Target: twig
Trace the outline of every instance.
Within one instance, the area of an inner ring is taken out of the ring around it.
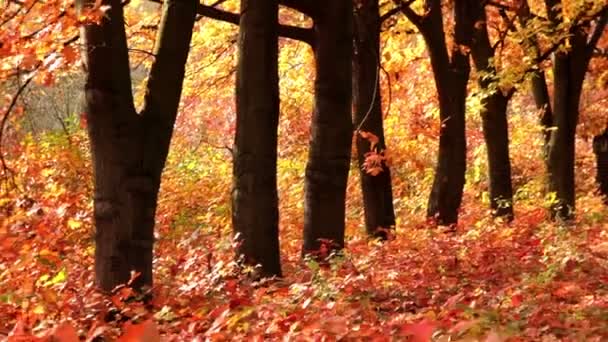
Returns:
[[[30,75],[25,81],[18,89],[14,96],[13,96],[9,105],[5,111],[2,118],[0,122],[0,162],[2,169],[2,173],[6,175],[14,174],[14,171],[9,168],[4,157],[2,150],[2,145],[5,127],[11,112],[17,104],[18,99],[23,92],[32,80],[33,78],[33,74]]]

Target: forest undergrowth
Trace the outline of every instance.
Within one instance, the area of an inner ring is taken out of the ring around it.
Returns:
[[[545,211],[552,198],[543,195],[541,137],[532,120],[524,115],[512,117],[512,153],[516,219],[511,224],[492,219],[488,211],[485,153],[481,132],[469,127],[469,166],[460,222],[455,228],[437,228],[425,219],[425,206],[432,175],[435,138],[390,128],[408,124],[403,117],[386,118],[398,226],[388,242],[370,241],[365,234],[357,168],[354,159],[348,189],[346,250],[324,262],[301,259],[305,149],[293,148],[279,159],[280,229],[283,278],[253,281],[235,267],[230,210],[231,152],[205,144],[195,147],[176,136],[164,176],[157,216],[153,289],[139,295],[124,286],[108,296],[98,292],[93,285],[93,244],[91,171],[85,132],[74,126],[69,133],[49,133],[27,138],[9,148],[7,161],[14,172],[0,198],[0,335],[12,341],[55,334],[67,342],[74,334],[89,341],[111,340],[123,334],[123,341],[188,340],[282,340],[537,341],[599,341],[608,339],[608,212],[594,189],[594,162],[589,141],[578,141],[577,164],[578,208],[576,222],[565,225],[549,221]],[[136,340],[127,336],[148,336]]]

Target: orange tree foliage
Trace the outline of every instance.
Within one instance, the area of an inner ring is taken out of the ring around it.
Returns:
[[[542,141],[534,105],[524,83],[510,105],[511,150],[517,219],[510,225],[490,219],[487,208],[486,164],[480,118],[470,114],[466,126],[469,146],[467,180],[460,223],[453,231],[429,229],[423,214],[431,179],[439,125],[434,88],[423,41],[399,14],[384,25],[382,87],[386,119],[385,124],[393,175],[397,229],[395,237],[383,244],[367,240],[364,232],[357,174],[352,172],[348,190],[346,253],[322,264],[300,259],[304,165],[312,100],[312,58],[308,46],[282,39],[280,61],[282,110],[279,155],[280,235],[285,278],[258,283],[250,280],[234,267],[229,202],[233,106],[233,75],[236,28],[201,18],[192,45],[180,115],[161,190],[156,229],[155,287],[142,296],[124,287],[109,295],[98,293],[92,284],[93,245],[91,173],[86,135],[76,119],[64,132],[51,131],[35,134],[20,127],[20,116],[14,111],[10,123],[14,133],[3,151],[17,188],[3,186],[0,196],[0,335],[12,341],[76,341],[78,337],[92,340],[97,336],[124,341],[193,340],[296,339],[406,339],[414,341],[470,341],[607,340],[608,280],[608,212],[595,192],[593,162],[589,138],[605,125],[607,90],[606,58],[594,59],[585,88],[577,153],[577,184],[579,211],[575,224],[567,228],[546,220],[544,208],[551,202],[544,194],[544,167],[541,156]],[[0,28],[2,77],[1,94],[13,96],[12,72],[39,66],[38,76],[45,72],[47,56],[74,63],[78,61],[62,43],[77,33],[74,26],[80,18],[64,15],[33,40],[5,39],[31,31],[14,30],[28,18],[22,12]],[[148,66],[151,41],[158,18],[154,7],[142,13],[143,2],[134,1],[126,7],[134,69]],[[9,2],[1,16],[33,3],[32,15],[46,13],[50,24],[58,14],[59,2]],[[512,71],[522,53],[514,38],[505,42],[503,70]],[[477,114],[478,96],[470,96],[468,112]],[[221,5],[234,11],[234,0]],[[287,12],[285,20],[302,20]],[[66,71],[68,65],[58,62],[57,67]],[[36,20],[27,20],[35,31]]]

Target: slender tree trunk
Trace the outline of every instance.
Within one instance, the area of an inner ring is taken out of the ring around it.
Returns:
[[[489,176],[490,203],[494,215],[505,218],[510,221],[513,217],[513,196],[511,176],[511,167],[509,153],[509,141],[507,115],[507,107],[509,99],[501,90],[494,87],[494,82],[486,77],[480,76],[478,81],[482,91],[487,94],[482,101],[481,115],[485,142],[487,149]],[[494,57],[494,50],[490,42],[486,24],[487,20],[484,4],[477,3],[473,13],[472,21],[484,23],[475,26],[474,37],[471,51],[474,62],[478,72],[491,75],[496,75],[496,67],[490,62]]]
[[[361,3],[361,7],[355,12],[355,49],[353,68],[354,123],[362,131],[370,132],[379,137],[377,148],[381,150],[386,148],[385,144],[381,100],[379,65],[380,37],[380,20],[378,4],[378,0],[366,0]],[[364,208],[366,229],[369,235],[376,237],[386,238],[387,229],[394,228],[395,222],[390,168],[386,165],[382,165],[383,171],[374,177],[363,169],[366,154],[370,151],[370,142],[357,135],[356,140]]]
[[[426,42],[430,57],[439,100],[441,127],[438,156],[433,184],[427,208],[427,216],[435,219],[439,225],[451,225],[457,223],[465,180],[466,162],[465,108],[467,92],[467,86],[470,70],[469,57],[461,46],[470,46],[473,32],[473,23],[470,19],[470,0],[457,0],[454,5],[455,23],[455,40],[450,57],[448,53],[442,21],[441,0],[425,0],[425,14],[418,26]]]
[[[323,243],[338,249],[344,246],[346,188],[351,154],[352,130],[351,102],[352,96],[352,0],[333,0],[325,3],[315,18],[314,29],[316,38],[315,51],[316,74],[315,87],[315,105],[312,122],[310,146],[305,178],[305,212],[303,254],[312,254],[318,251]]]
[[[278,2],[274,0],[242,0],[241,8],[238,71],[237,76],[236,97],[237,115],[233,177],[234,181],[232,200],[233,206],[233,226],[239,242],[237,253],[244,258],[243,263],[250,265],[261,265],[260,276],[281,276],[278,229],[277,160],[277,135],[279,112],[278,66]]]
[[[163,10],[154,52],[156,57],[150,70],[139,132],[138,149],[139,162],[133,173],[132,184],[129,190],[135,202],[133,228],[133,244],[130,249],[133,267],[137,270],[143,270],[141,277],[137,279],[137,285],[152,284],[152,268],[155,216],[162,172],[164,168],[178,111],[188,55],[195,21],[197,2],[193,0],[164,0]]]
[[[546,163],[547,161],[549,147],[549,143],[551,135],[551,128],[553,124],[553,116],[546,78],[543,69],[536,69],[531,72],[531,85],[534,101],[537,109],[541,111],[540,123],[543,130],[544,140],[543,153]],[[519,21],[524,28],[532,17],[529,6],[528,0],[524,0],[521,4],[519,11]],[[540,56],[539,46],[536,38],[534,35],[527,38],[524,42],[525,46],[529,49],[532,54],[533,58],[538,59]]]
[[[88,125],[94,168],[94,216],[96,231],[95,271],[97,285],[107,291],[130,280],[132,270],[139,274],[132,286],[139,287],[152,284],[152,255],[154,219],[161,173],[166,159],[180,96],[186,59],[195,18],[196,2],[192,0],[169,0],[164,3],[162,20],[155,50],[155,60],[151,69],[143,113],[139,116],[134,109],[131,87],[130,71],[122,5],[119,0],[104,0],[102,4],[109,8],[99,25],[87,25],[83,30],[86,50],[87,78],[85,87]]]
[[[608,128],[603,133],[595,136],[593,140],[593,150],[596,157],[596,181],[598,185],[600,193],[604,198],[604,202],[607,203],[608,201]]]

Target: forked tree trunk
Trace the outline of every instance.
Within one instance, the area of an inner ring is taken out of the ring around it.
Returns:
[[[166,159],[180,96],[184,72],[195,16],[196,2],[192,0],[167,0],[163,6],[163,14],[155,51],[155,60],[151,68],[144,109],[139,116],[134,109],[131,87],[130,71],[122,5],[119,0],[105,0],[101,3],[110,7],[99,25],[86,25],[83,30],[86,50],[87,78],[85,87],[88,125],[94,169],[94,218],[96,231],[95,273],[98,286],[107,291],[130,280],[132,271],[140,273],[132,285],[137,288],[152,284],[152,263],[154,219],[161,173]]]
[[[482,101],[482,108],[480,113],[482,120],[484,138],[486,143],[489,174],[489,182],[490,204],[494,215],[505,218],[509,221],[513,219],[513,196],[511,176],[511,167],[509,153],[509,141],[507,115],[508,96],[495,86],[493,80],[481,75],[478,80],[481,90],[486,94]],[[476,3],[472,15],[473,22],[482,24],[475,25],[474,37],[471,50],[473,60],[478,72],[487,75],[496,75],[496,68],[491,62],[495,52],[490,42],[486,24],[487,20],[484,3]]]
[[[237,114],[233,174],[234,180],[232,200],[233,206],[233,226],[239,242],[237,253],[244,258],[243,262],[250,266],[261,265],[259,276],[281,276],[278,229],[277,160],[277,134],[279,114],[278,59],[278,2],[274,0],[242,0],[241,6],[238,70],[236,88],[236,102]]]
[[[354,112],[354,125],[362,131],[371,132],[379,138],[377,148],[381,150],[386,148],[384,136],[379,67],[380,39],[380,18],[378,4],[378,0],[364,0],[356,11],[354,19],[355,30],[355,53],[353,57],[353,82]],[[366,230],[370,236],[386,238],[388,229],[394,228],[395,220],[390,169],[386,164],[382,164],[382,172],[374,176],[370,174],[363,169],[366,154],[370,151],[370,142],[357,134],[356,140],[357,148],[357,156],[359,165],[364,208]]]
[[[573,217],[575,206],[575,186],[574,171],[576,126],[578,121],[580,97],[587,65],[576,52],[576,44],[584,43],[584,37],[581,35],[573,37],[573,50],[569,52],[558,52],[554,58],[554,88],[553,109],[555,130],[552,131],[549,147],[548,161],[549,183],[549,191],[556,194],[552,203],[551,210],[552,215],[561,219],[569,219]]]
[[[465,182],[466,160],[465,107],[470,67],[468,54],[463,47],[470,47],[474,24],[471,20],[471,2],[476,0],[457,0],[454,5],[454,16],[455,20],[454,35],[454,44],[449,55],[443,27],[441,0],[425,0],[425,16],[416,16],[411,12],[404,12],[418,28],[424,37],[430,57],[433,73],[438,94],[441,125],[438,155],[434,179],[427,209],[427,216],[434,219],[441,225],[452,225],[457,223],[460,206]]]
[[[341,249],[344,245],[346,188],[351,154],[352,130],[351,102],[352,92],[352,0],[333,0],[322,4],[314,23],[315,41],[314,53],[316,69],[315,92],[315,104],[312,122],[309,155],[305,175],[305,208],[303,254],[313,254],[319,250],[323,243],[330,249]]]
[[[608,6],[604,6],[595,16],[595,25],[590,28],[587,24],[577,23],[569,31],[569,49],[557,51],[554,55],[553,66],[554,83],[553,100],[553,125],[555,129],[551,131],[548,156],[548,174],[549,178],[548,187],[549,192],[555,194],[550,210],[552,217],[563,220],[568,220],[574,218],[575,204],[575,141],[579,112],[580,98],[587,69],[594,49],[603,34],[608,21]],[[561,3],[557,0],[545,0],[549,19],[555,27],[559,27],[564,19],[562,14]]]

